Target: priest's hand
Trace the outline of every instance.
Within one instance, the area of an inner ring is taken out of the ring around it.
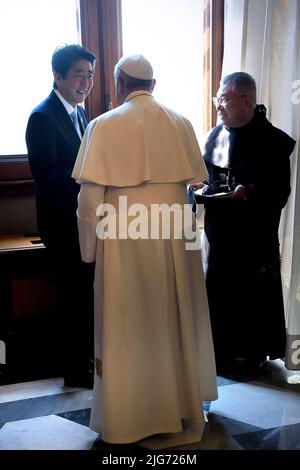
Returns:
[[[246,190],[245,186],[241,185],[239,185],[234,189],[235,190],[231,192],[227,195],[223,197],[225,198],[230,199],[242,199],[246,200],[247,198]]]
[[[202,189],[205,185],[205,183],[201,182],[197,182],[199,183],[193,183],[189,185],[189,189],[191,189],[195,191],[199,189]]]

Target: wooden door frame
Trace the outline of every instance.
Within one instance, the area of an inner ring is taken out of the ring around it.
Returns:
[[[122,55],[122,27],[121,0],[80,0],[81,31],[82,45],[92,51],[96,55],[97,59],[95,72],[94,85],[85,103],[85,107],[87,111],[89,118],[92,119],[108,110],[111,102],[113,106],[116,106],[116,102],[113,71],[116,63]]]
[[[216,110],[212,103],[212,97],[216,95],[221,77],[222,69],[224,46],[224,0],[204,0],[203,36],[204,40],[203,67],[203,91],[204,95],[203,118],[203,133],[207,132],[216,125]]]

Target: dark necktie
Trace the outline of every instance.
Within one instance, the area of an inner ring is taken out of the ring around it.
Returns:
[[[80,129],[78,118],[78,115],[77,110],[74,110],[70,115],[70,117],[79,136],[81,140],[82,139],[82,135]]]

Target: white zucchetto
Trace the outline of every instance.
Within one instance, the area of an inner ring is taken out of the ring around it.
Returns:
[[[116,68],[120,68],[124,73],[131,77],[144,80],[153,80],[153,69],[149,61],[142,55],[130,55],[128,56],[124,56],[120,59],[116,65]]]

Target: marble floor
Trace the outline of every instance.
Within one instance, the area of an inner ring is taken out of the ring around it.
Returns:
[[[92,395],[92,391],[87,389],[63,387],[63,379],[55,378],[0,386],[0,450],[96,450],[113,452],[121,449],[134,452],[139,449],[172,449],[176,451],[195,451],[208,450],[212,451],[235,450],[300,450],[300,374],[286,370],[281,360],[267,362],[262,370],[254,374],[231,373],[218,378],[219,399],[213,402],[205,402],[204,406],[207,420],[204,429],[193,428],[186,425],[183,433],[167,436],[158,436],[125,446],[109,445],[101,441],[101,436],[88,428]]]

